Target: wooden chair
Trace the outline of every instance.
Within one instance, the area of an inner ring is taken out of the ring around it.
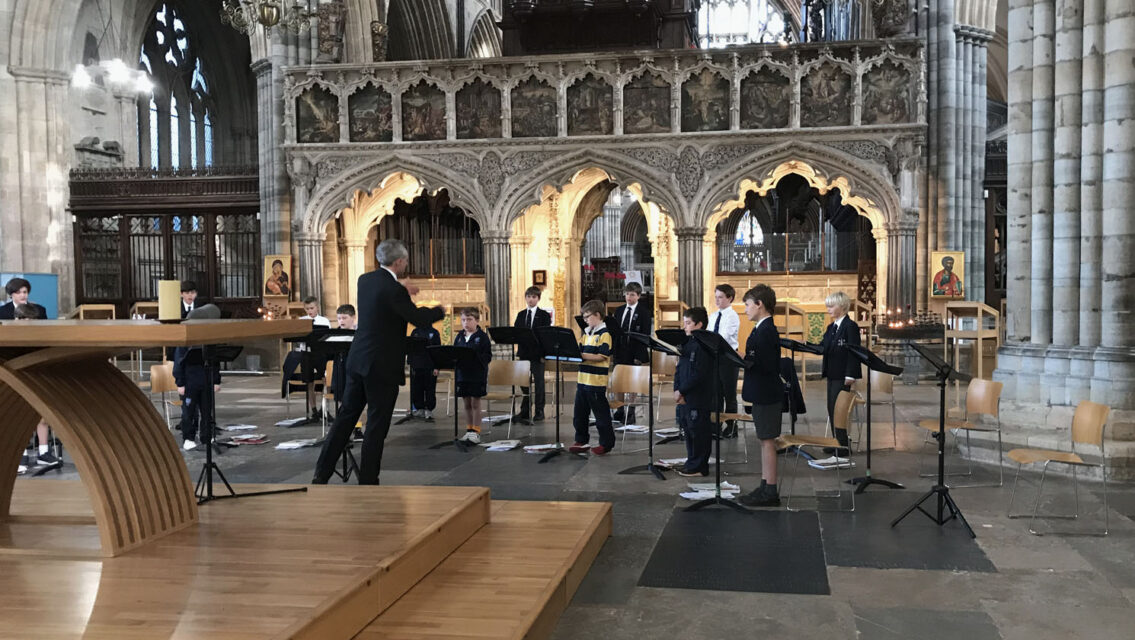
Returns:
[[[1002,434],[999,416],[999,402],[1003,387],[1002,383],[974,377],[969,383],[966,393],[966,409],[963,419],[946,418],[945,428],[953,431],[957,442],[958,431],[966,431],[967,449],[971,448],[969,434],[973,432],[996,432],[998,441],[999,479],[997,483],[982,483],[963,485],[951,485],[952,488],[965,488],[995,486],[1003,486],[1003,469]],[[939,429],[939,418],[922,419],[918,424],[919,427],[935,434]],[[981,414],[996,421],[996,425],[988,425],[975,421]],[[951,473],[947,475],[972,476],[973,466],[971,461],[965,473]],[[926,473],[922,471],[920,463],[920,477],[935,477],[937,473]]]
[[[1034,528],[1036,519],[1077,519],[1080,513],[1077,467],[1098,467],[1101,471],[1103,483],[1104,511],[1104,528],[1102,533],[1086,533],[1078,535],[1107,536],[1109,531],[1107,484],[1107,461],[1104,450],[1104,434],[1110,411],[1108,406],[1089,401],[1084,401],[1078,404],[1071,422],[1071,452],[1047,449],[1018,448],[1010,450],[1007,455],[1012,460],[1018,462],[1018,468],[1015,476],[1007,513],[1010,518],[1026,517],[1030,514],[1012,514],[1012,508],[1021,468],[1025,464],[1044,463],[1036,499],[1029,526],[1030,533],[1041,536]],[[1044,483],[1048,468],[1051,463],[1070,465],[1072,471],[1075,500],[1075,513],[1067,515],[1060,514],[1038,515],[1039,506],[1044,487]],[[1099,447],[1099,463],[1087,463],[1076,450],[1078,445]]]
[[[437,380],[438,383],[444,383],[444,392],[446,396],[445,404],[447,416],[452,415],[452,404],[454,397],[454,375],[452,370],[439,370]]]
[[[653,384],[655,389],[655,411],[656,417],[660,411],[662,398],[665,392],[672,387],[679,357],[652,350],[652,362],[654,374]]]
[[[291,419],[290,401],[291,395],[295,393],[303,393],[305,398],[304,417],[307,417],[308,408],[307,403],[309,387],[309,383],[303,381],[303,375],[300,371],[304,361],[300,360],[293,369],[289,372],[282,369],[282,376],[286,384],[284,395],[286,406],[286,416]],[[326,378],[321,380],[317,379],[310,382],[312,394],[322,393],[326,384]],[[314,404],[314,396],[310,399]]]
[[[806,447],[821,448],[838,448],[842,446],[834,437],[798,435],[783,435],[777,438],[777,450],[793,446],[800,448]],[[855,395],[848,391],[841,391],[835,405],[834,426],[838,428],[847,429],[850,423],[850,417]],[[842,505],[843,489],[844,484],[841,478],[840,467],[835,468],[839,500]],[[791,473],[786,477],[794,482],[796,473],[796,468],[802,456],[796,454]],[[787,480],[784,493],[787,497],[786,508],[791,511],[792,494],[790,490]],[[851,507],[847,510],[838,510],[853,512],[855,508],[854,487],[849,487],[848,492],[851,497]]]
[[[484,397],[486,404],[485,414],[491,415],[489,408],[493,400],[506,400],[510,401],[507,438],[511,436],[511,429],[516,411],[516,401],[523,397],[520,387],[531,386],[531,363],[526,360],[493,360],[489,361],[487,387],[510,387],[508,391],[489,391]]]
[[[873,405],[890,405],[892,416],[892,436],[895,450],[897,448],[897,417],[893,391],[894,379],[893,375],[877,371],[870,371],[871,397]],[[855,406],[856,417],[858,425],[857,442],[857,452],[860,451],[862,443],[863,422],[865,418],[858,415],[859,411],[858,406],[866,403],[866,383],[863,378],[856,381],[853,389],[857,395]]]
[[[608,380],[607,392],[609,396],[614,394],[616,398],[609,400],[610,408],[614,410],[633,406],[640,406],[645,411],[651,383],[649,367],[645,365],[625,365],[619,364],[613,368]],[[625,394],[635,394],[634,399],[629,401],[624,400]],[[622,445],[625,445],[627,430],[623,429]]]
[[[169,410],[169,406],[182,407],[182,402],[179,396],[173,400],[168,400],[165,394],[171,392],[177,395],[177,386],[173,374],[173,361],[168,361],[158,364],[152,365],[150,369],[150,394],[160,393],[164,413],[168,429],[173,429]]]
[[[334,370],[334,360],[329,360],[326,365],[324,377],[325,383],[322,387],[321,402],[322,435],[326,438],[327,429],[328,403],[328,399],[334,400],[334,394],[331,383]]]

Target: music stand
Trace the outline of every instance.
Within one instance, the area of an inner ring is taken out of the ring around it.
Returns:
[[[571,330],[565,327],[548,326],[537,328],[533,330],[545,359],[555,361],[555,402],[556,406],[555,433],[555,448],[551,449],[540,459],[538,463],[545,463],[566,451],[560,439],[560,427],[562,396],[562,379],[561,362],[572,362],[579,363],[583,362],[576,336]]]
[[[241,353],[242,347],[227,345],[209,345],[201,347],[204,364],[206,383],[205,392],[210,401],[210,415],[202,415],[201,419],[209,429],[210,433],[206,447],[206,460],[197,482],[195,492],[199,505],[215,500],[308,491],[306,486],[284,489],[237,493],[230,484],[213,458],[213,452],[216,447],[216,401],[213,382],[215,369],[220,363],[233,361]],[[213,472],[221,479],[230,495],[219,496],[214,494],[213,479]]]
[[[489,328],[488,332],[493,342],[499,344],[508,344],[523,348],[529,353],[538,352],[540,347],[533,330],[525,327],[499,326]],[[529,391],[529,411],[532,412],[535,405],[533,395],[535,391],[532,374],[530,370]],[[494,423],[493,427],[509,423],[509,418],[505,418]],[[532,422],[528,419],[514,420],[514,422],[531,426]],[[512,349],[512,360],[517,360],[517,349]],[[510,410],[510,415],[516,408],[514,403]]]
[[[715,373],[721,370],[720,363],[722,359],[739,367],[744,367],[748,364],[739,356],[734,348],[719,334],[702,329],[693,332],[691,337],[699,343],[704,349],[713,354],[714,388],[713,397],[714,417],[714,434],[716,443],[715,460],[715,496],[695,503],[687,507],[684,511],[695,511],[711,505],[722,505],[744,513],[750,512],[736,501],[721,497],[721,413],[718,409],[721,405],[722,391],[720,377]]]
[[[478,363],[476,351],[469,347],[432,345],[424,348],[437,370],[452,370],[454,374],[454,435],[453,439],[440,442],[429,447],[429,449],[439,449],[446,446],[452,445],[462,452],[468,452],[467,444],[459,438],[458,416],[460,403],[456,397],[457,387],[457,370],[460,365]]]
[[[334,371],[338,371],[341,380],[346,377],[345,361],[356,331],[349,329],[334,329],[322,333],[308,346],[314,354],[315,361],[325,361],[329,360],[334,362]],[[341,470],[337,469],[332,472],[347,483],[352,473],[358,473],[358,466],[357,461],[353,454],[353,441],[349,438],[341,456]],[[332,389],[336,417],[341,407],[341,394]],[[325,379],[324,384],[324,395],[331,386],[331,379]],[[324,425],[323,438],[326,438],[326,416],[324,416]]]
[[[868,375],[866,397],[867,447],[865,476],[853,478],[847,482],[858,486],[855,490],[857,494],[863,493],[870,484],[879,484],[894,489],[900,489],[905,488],[899,483],[882,479],[872,476],[871,464],[872,446],[872,410],[870,373]],[[844,345],[844,348],[870,371],[877,371],[895,376],[900,375],[903,371],[903,367],[888,364],[869,350],[859,345]]]
[[[425,354],[428,344],[428,340],[423,338],[411,336],[405,337],[406,352],[407,356],[420,355]],[[400,425],[414,418],[410,412],[392,424],[396,425]],[[436,379],[435,381],[435,393],[436,391]],[[411,366],[411,376],[413,370]],[[411,410],[413,408],[411,402]],[[455,377],[454,384],[456,384]]]
[[[939,431],[935,436],[938,440],[938,472],[937,483],[891,523],[892,528],[917,509],[940,526],[955,518],[961,522],[972,538],[977,537],[950,494],[949,488],[945,483],[945,445],[946,387],[948,381],[969,382],[973,377],[956,371],[953,367],[924,346],[911,343],[910,346],[935,368],[940,390]],[[937,496],[937,513],[934,515],[922,508],[922,503],[933,496]],[[944,516],[945,509],[949,510],[950,516]]]
[[[650,382],[648,396],[648,433],[649,437],[648,448],[648,464],[635,466],[619,471],[620,475],[634,474],[643,471],[648,471],[660,480],[666,480],[662,469],[654,464],[653,450],[654,446],[654,425],[653,364],[654,358],[650,357],[648,363],[649,378]],[[675,356],[680,356],[679,352],[670,345],[653,338],[645,334],[631,332],[627,334],[630,339],[646,345],[649,350]]]
[[[786,338],[779,338],[779,343],[781,348],[789,350],[793,355],[792,359],[794,367],[796,353],[807,353],[815,355],[822,355],[822,348],[817,344],[794,340]],[[809,461],[816,460],[814,455],[796,446],[791,446],[784,449],[784,451],[789,451],[796,455],[804,458]],[[791,390],[788,391],[789,401],[790,425],[791,433],[795,436],[796,420],[796,414],[792,405],[792,395]]]

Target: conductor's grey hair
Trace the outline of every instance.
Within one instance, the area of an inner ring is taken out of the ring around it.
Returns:
[[[404,243],[397,239],[388,239],[381,242],[376,249],[376,256],[378,263],[382,266],[388,267],[398,260],[402,258],[408,257],[408,251]]]

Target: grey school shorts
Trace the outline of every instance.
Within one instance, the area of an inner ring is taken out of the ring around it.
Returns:
[[[764,440],[774,439],[781,434],[782,414],[782,407],[780,402],[762,405],[756,403],[752,407],[752,417],[755,427],[756,433],[759,439]]]

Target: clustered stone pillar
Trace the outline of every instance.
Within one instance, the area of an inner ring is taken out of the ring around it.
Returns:
[[[1085,398],[1111,405],[1110,434],[1121,442],[1106,448],[1114,470],[1121,477],[1132,476],[1132,411],[1135,407],[1135,245],[1135,218],[1128,210],[1135,193],[1135,8],[1130,0],[1012,0],[1010,7],[1010,92],[1008,273],[1009,341],[1001,352],[996,377],[1006,383],[1005,394],[1013,411],[1002,411],[1003,419],[1022,427],[1023,441],[1044,427],[1067,429],[1073,407]]]
[[[703,256],[704,241],[706,230],[700,227],[683,227],[676,230],[678,242],[678,298],[691,306],[696,306],[704,304],[704,289]]]
[[[958,196],[958,206],[950,220],[949,248],[965,252],[966,270],[966,299],[985,301],[985,248],[986,218],[984,190],[986,127],[987,45],[994,33],[972,26],[958,24],[955,28],[958,66],[956,95],[959,101],[957,135],[958,161],[955,174]]]
[[[511,325],[509,310],[509,285],[511,273],[511,249],[508,230],[483,230],[481,235],[485,250],[484,258],[485,272],[486,300],[490,314],[489,322],[494,325]]]
[[[323,278],[323,245],[326,238],[326,233],[302,232],[295,234],[299,252],[299,264],[300,286],[299,293],[300,297],[314,296],[320,299],[320,303],[323,304],[322,288]]]

